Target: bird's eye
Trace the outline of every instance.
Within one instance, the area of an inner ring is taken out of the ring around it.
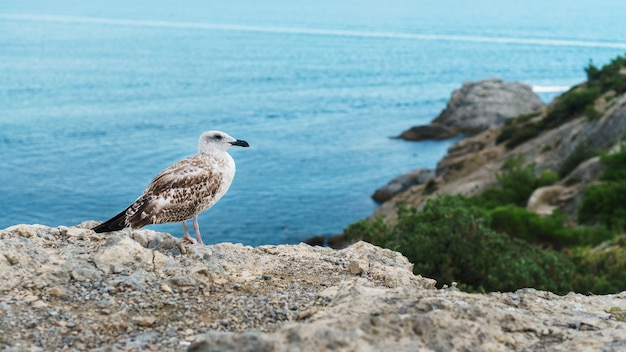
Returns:
[[[217,134],[213,136],[215,137],[214,138],[218,140],[220,140],[224,137],[221,135]]]

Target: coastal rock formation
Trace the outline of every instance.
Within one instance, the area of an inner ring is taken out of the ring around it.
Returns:
[[[373,199],[377,202],[382,203],[390,199],[397,194],[413,186],[423,184],[427,182],[435,177],[435,171],[425,168],[419,168],[401,175],[393,179],[386,185],[376,190],[372,196]]]
[[[400,204],[407,204],[421,208],[427,200],[442,194],[457,194],[471,196],[497,184],[497,173],[501,171],[505,161],[515,156],[522,155],[526,164],[534,163],[537,176],[547,170],[554,172],[560,169],[568,159],[572,155],[581,147],[599,150],[614,147],[623,137],[626,132],[626,95],[615,96],[611,94],[610,99],[598,99],[610,102],[597,107],[599,111],[599,117],[591,119],[583,115],[562,124],[557,127],[537,132],[535,137],[510,149],[506,148],[506,143],[497,143],[497,139],[504,126],[493,127],[476,135],[464,139],[451,146],[446,155],[436,166],[436,177],[428,183],[432,186],[427,189],[424,185],[415,186],[399,193],[384,203],[374,212],[373,216],[382,216],[386,223],[393,224],[397,218],[397,209]],[[569,223],[575,223],[582,195],[587,186],[597,180],[602,173],[602,167],[597,157],[582,163],[556,184],[553,188],[538,190],[528,208],[544,215],[558,208],[568,215]],[[529,116],[528,122],[533,123],[545,117],[546,111],[534,116]]]
[[[87,222],[76,227],[54,227],[19,225],[0,231],[0,346],[7,351],[91,350],[96,351],[124,350],[129,351],[168,350],[208,351],[374,351],[385,350],[414,351],[490,350],[559,351],[593,350],[616,351],[626,349],[626,293],[589,297],[573,293],[562,297],[526,288],[512,293],[468,294],[453,288],[435,289],[435,281],[411,273],[411,264],[400,253],[359,242],[343,250],[303,245],[262,246],[257,248],[228,243],[206,246],[190,245],[168,234],[145,230],[97,234],[89,229],[95,222]]]
[[[432,122],[430,126],[416,126],[400,134],[399,138],[410,140],[441,139],[450,138],[458,134],[465,134],[472,135],[483,131],[491,127],[503,125],[506,119],[520,115],[536,112],[544,106],[540,99],[529,86],[518,82],[505,82],[500,79],[490,79],[476,82],[465,82],[461,88],[454,91],[445,109]]]
[[[573,293],[562,297],[526,288],[513,293],[467,294],[454,288],[435,289],[435,281],[411,273],[411,264],[400,253],[359,242],[343,250],[303,245],[262,246],[257,248],[227,243],[204,247],[188,244],[168,234],[145,230],[98,234],[89,229],[96,222],[86,222],[76,227],[47,227],[39,225],[16,225],[0,232],[0,346],[7,351],[91,350],[96,351],[186,350],[191,351],[347,351],[410,350],[433,351],[484,350],[565,351],[588,350],[618,351],[626,348],[626,293],[589,297]]]
[[[432,124],[428,125],[423,125],[415,126],[401,133],[397,138],[408,140],[416,141],[425,140],[438,140],[449,139],[454,137],[458,135],[458,132],[456,130],[446,126],[438,124]]]

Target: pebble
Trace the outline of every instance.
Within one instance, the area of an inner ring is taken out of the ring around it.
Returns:
[[[164,283],[163,282],[160,286],[160,289],[164,292],[172,294],[173,292],[172,288],[168,285]]]
[[[350,263],[348,267],[351,274],[355,275],[359,275],[366,271],[367,265],[360,261],[356,260],[351,262]]]
[[[144,327],[152,326],[156,324],[157,320],[157,318],[153,316],[136,316],[132,318],[133,322],[138,325]]]

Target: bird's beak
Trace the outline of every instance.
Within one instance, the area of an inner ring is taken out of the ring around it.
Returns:
[[[234,146],[249,147],[249,143],[243,140],[237,140],[233,142],[229,142],[232,143],[230,144]]]

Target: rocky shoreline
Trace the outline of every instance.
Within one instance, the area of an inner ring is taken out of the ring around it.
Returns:
[[[481,294],[464,293],[453,287],[435,289],[435,281],[412,273],[412,265],[402,254],[363,242],[348,245],[341,236],[332,239],[316,238],[311,240],[347,248],[339,250],[308,244],[252,247],[228,243],[206,246],[191,245],[166,233],[144,230],[97,234],[90,229],[98,223],[91,220],[76,226],[17,225],[0,231],[0,350],[13,351],[378,351],[626,351],[626,291],[614,295],[588,296],[573,293],[563,296],[528,288],[514,292]],[[453,98],[435,124],[445,125],[452,133],[479,133],[454,144],[434,171],[419,168],[396,178],[374,196],[383,205],[374,213],[393,224],[398,204],[420,205],[439,194],[474,194],[493,184],[504,160],[519,153],[537,165],[537,172],[558,167],[578,145],[594,142],[593,147],[606,147],[621,139],[626,128],[626,96],[612,98],[606,106],[598,107],[604,115],[592,120],[578,118],[510,150],[496,140],[502,129],[503,114],[491,114],[501,124],[484,130],[485,122],[456,116],[453,107],[475,114],[476,97],[487,98],[480,111],[488,111],[493,88],[504,84],[498,80],[488,80],[480,84],[465,84]],[[575,205],[576,195],[599,175],[597,157],[579,165],[563,181],[534,195],[532,207],[543,211]],[[541,119],[544,108],[528,119]],[[467,129],[449,121],[469,122]],[[529,90],[521,84],[515,89]]]
[[[453,91],[445,109],[427,125],[415,126],[401,133],[398,138],[415,141],[424,140],[436,140],[452,138],[460,134],[466,135],[473,135],[484,131],[496,126],[501,126],[509,119],[517,116],[536,112],[543,108],[544,104],[528,85],[518,82],[506,82],[497,78],[493,78],[474,82],[466,82],[459,88]]]
[[[453,288],[435,289],[433,280],[414,275],[411,264],[399,253],[360,242],[341,250],[304,245],[263,246],[256,248],[226,243],[206,247],[190,245],[168,234],[145,230],[98,234],[88,229],[96,222],[87,222],[75,227],[47,227],[39,225],[18,225],[0,231],[0,268],[3,278],[0,285],[0,348],[9,351],[181,351],[373,351],[394,349],[404,351],[499,350],[556,351],[588,350],[619,351],[626,349],[626,293],[603,296],[587,296],[572,294],[562,297],[528,288],[513,293],[467,294]]]
[[[386,196],[375,198],[381,203],[372,216],[381,216],[387,224],[394,224],[397,218],[397,210],[400,205],[408,205],[420,208],[430,199],[446,194],[475,195],[497,184],[497,176],[506,161],[517,156],[522,156],[525,164],[533,164],[537,175],[545,171],[558,172],[568,160],[581,148],[596,150],[615,151],[626,134],[626,95],[608,91],[593,105],[597,115],[593,118],[581,114],[553,128],[537,131],[535,136],[515,146],[509,146],[500,140],[507,120],[516,121],[521,126],[513,128],[524,129],[524,124],[533,125],[545,118],[554,107],[554,103],[544,108],[534,102],[540,98],[530,99],[523,109],[527,112],[539,106],[539,110],[520,116],[510,115],[513,110],[502,110],[502,105],[493,96],[506,96],[510,104],[519,106],[519,98],[527,99],[528,94],[534,95],[528,86],[495,80],[465,83],[454,92],[447,107],[431,124],[451,126],[461,133],[478,132],[452,145],[433,171],[435,177],[419,180],[418,176],[428,170],[417,169],[400,176],[374,192]],[[558,209],[566,213],[570,224],[575,224],[578,209],[584,190],[599,179],[603,171],[598,157],[582,162],[549,188],[538,188],[529,200],[528,209],[544,215]],[[572,89],[580,90],[582,85]],[[496,92],[502,88],[502,95]]]

